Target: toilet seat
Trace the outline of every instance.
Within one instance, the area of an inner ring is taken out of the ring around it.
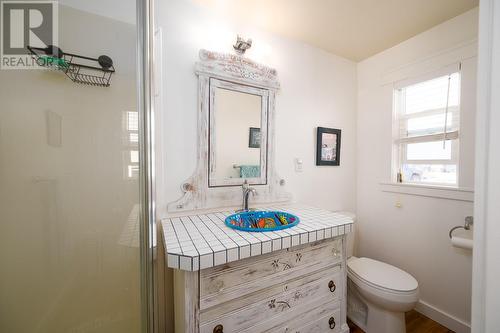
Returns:
[[[418,283],[415,278],[406,272],[396,267],[379,261],[367,258],[358,258],[354,260],[349,260],[347,265],[349,275],[351,275],[354,281],[357,280],[381,291],[393,294],[412,294],[416,292],[418,288]]]

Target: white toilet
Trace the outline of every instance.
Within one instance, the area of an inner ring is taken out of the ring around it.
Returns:
[[[348,296],[347,315],[351,321],[367,333],[406,333],[405,312],[414,308],[419,298],[418,282],[415,278],[406,272],[394,266],[373,259],[350,257],[347,264],[348,284]],[[348,248],[352,249],[351,243]]]

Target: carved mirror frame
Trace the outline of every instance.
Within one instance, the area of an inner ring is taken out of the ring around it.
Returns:
[[[195,72],[198,77],[198,137],[197,166],[195,172],[181,186],[182,194],[181,198],[167,205],[167,211],[174,212],[225,207],[234,207],[242,204],[242,191],[240,186],[229,185],[225,186],[209,186],[209,178],[211,171],[210,158],[209,154],[216,154],[209,146],[211,142],[209,138],[211,129],[210,116],[211,91],[210,80],[216,80],[223,81],[235,86],[264,90],[267,96],[267,158],[261,159],[267,178],[267,182],[261,185],[257,184],[251,186],[257,190],[257,195],[252,198],[251,204],[260,203],[270,203],[287,201],[291,200],[291,195],[285,191],[285,181],[279,177],[275,169],[275,96],[280,87],[275,69],[257,63],[242,56],[214,52],[201,49],[199,53],[200,61],[195,64]]]

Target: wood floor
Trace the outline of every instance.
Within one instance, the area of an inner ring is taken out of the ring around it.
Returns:
[[[454,332],[441,325],[425,316],[413,310],[407,313],[406,314],[406,329],[407,333],[454,333]],[[348,320],[348,324],[350,328],[350,333],[364,333],[363,331]]]

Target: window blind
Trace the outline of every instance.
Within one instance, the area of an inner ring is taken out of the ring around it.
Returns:
[[[398,89],[399,101],[399,134],[398,143],[412,143],[443,140],[453,140],[458,138],[459,134],[460,114],[459,110],[460,102],[460,75],[458,71],[444,76]]]
[[[394,106],[395,110],[394,135],[394,144],[397,160],[395,176],[398,182],[423,183],[457,185],[460,118],[460,66],[450,66],[437,73],[422,78],[409,80],[395,85],[394,90]]]

